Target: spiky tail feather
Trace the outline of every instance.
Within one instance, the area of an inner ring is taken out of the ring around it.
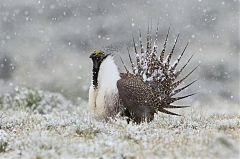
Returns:
[[[177,88],[183,81],[195,71],[197,67],[196,67],[189,73],[183,78],[179,80],[176,79],[182,72],[187,65],[188,65],[191,60],[193,56],[190,57],[185,64],[177,71],[177,67],[185,52],[188,46],[188,42],[181,53],[172,65],[170,64],[174,50],[177,44],[180,35],[178,34],[171,50],[167,55],[165,54],[167,45],[168,38],[170,31],[170,26],[167,32],[165,40],[163,46],[163,48],[159,55],[157,50],[158,48],[157,44],[158,36],[158,25],[157,30],[155,34],[155,39],[154,41],[148,26],[146,41],[146,48],[143,47],[143,44],[141,31],[139,31],[139,35],[140,55],[133,36],[133,43],[136,62],[136,66],[133,62],[128,49],[129,58],[131,63],[132,69],[133,74],[142,78],[145,83],[151,86],[156,95],[157,100],[155,106],[158,111],[168,114],[175,115],[179,115],[171,112],[165,109],[168,108],[184,108],[189,106],[178,106],[170,105],[174,102],[191,96],[195,94],[190,94],[185,96],[177,97],[172,97],[174,96],[187,88],[197,81],[194,81],[181,88]]]

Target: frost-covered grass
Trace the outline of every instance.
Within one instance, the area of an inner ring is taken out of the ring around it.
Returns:
[[[191,108],[180,110],[182,117],[177,117],[161,114],[156,114],[154,122],[137,125],[132,123],[128,124],[125,120],[120,118],[106,122],[97,121],[90,116],[87,111],[87,103],[79,100],[78,104],[73,104],[62,96],[60,94],[27,89],[18,89],[14,94],[1,97],[0,102],[0,158],[34,158],[38,159],[47,158],[143,158],[238,158],[239,154],[240,138],[240,116],[238,106],[232,106],[236,111],[230,114],[226,113],[207,113],[209,108],[214,112],[214,108],[195,106]]]

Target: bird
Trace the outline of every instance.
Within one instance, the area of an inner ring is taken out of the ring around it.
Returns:
[[[188,42],[185,46],[183,50],[174,62],[171,64],[172,55],[175,51],[175,48],[179,38],[179,33],[177,36],[170,52],[166,55],[166,49],[170,30],[169,26],[163,46],[160,52],[157,45],[158,37],[158,27],[155,33],[155,38],[153,37],[152,32],[148,27],[146,38],[146,46],[144,49],[141,31],[139,31],[139,49],[133,36],[132,38],[133,42],[133,49],[135,53],[135,60],[134,62],[128,48],[128,57],[131,64],[131,70],[128,70],[121,57],[120,59],[126,71],[124,72],[120,72],[114,60],[114,56],[110,53],[100,50],[95,50],[90,56],[93,64],[92,73],[92,79],[89,91],[89,110],[94,117],[104,120],[117,116],[119,114],[125,117],[130,121],[137,123],[141,123],[145,121],[149,122],[153,120],[155,114],[159,112],[171,115],[180,116],[179,114],[170,111],[167,109],[178,108],[185,108],[190,106],[176,106],[171,103],[194,95],[196,93],[176,97],[177,94],[190,86],[198,80],[195,80],[179,89],[179,85],[196,70],[198,66],[194,67],[188,74],[181,79],[178,79],[179,76],[191,60],[193,56],[191,56],[181,68],[177,70],[177,67],[185,52],[188,46]]]

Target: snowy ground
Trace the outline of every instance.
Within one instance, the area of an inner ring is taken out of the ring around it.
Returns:
[[[140,125],[129,124],[123,119],[112,120],[107,123],[95,120],[87,113],[86,102],[80,101],[75,106],[59,94],[25,89],[17,89],[14,95],[7,95],[1,98],[0,103],[1,108],[0,127],[0,158],[33,158],[37,159],[48,158],[144,158],[239,158],[240,134],[240,113],[237,105],[231,105],[232,111],[227,111],[215,110],[210,107],[200,105],[196,102],[193,107],[180,111],[183,117],[176,117],[160,114],[155,115],[155,120],[150,123],[144,123]],[[44,112],[43,110],[49,110]]]

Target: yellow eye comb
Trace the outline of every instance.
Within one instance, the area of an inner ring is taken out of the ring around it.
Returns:
[[[100,50],[95,50],[95,54],[98,55],[102,53],[104,53]]]

